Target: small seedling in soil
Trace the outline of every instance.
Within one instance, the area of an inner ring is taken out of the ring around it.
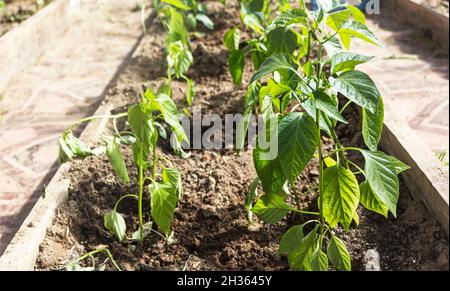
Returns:
[[[107,257],[107,258],[98,268],[98,270],[104,270],[108,261],[110,261],[112,265],[117,271],[121,271],[121,269],[115,261],[111,253],[108,248],[100,248],[97,250],[95,250],[87,253],[77,259],[70,262],[66,265],[66,271],[93,271],[97,269],[95,262],[95,256],[100,255],[98,254],[104,253]],[[81,266],[80,263],[82,263],[86,258],[90,258],[92,262],[91,266]]]
[[[172,82],[173,78],[185,80],[187,84],[186,99],[187,104],[191,106],[196,94],[195,82],[186,75],[192,65],[193,61],[192,49],[190,41],[191,36],[189,31],[197,29],[198,22],[202,23],[207,29],[214,30],[214,24],[207,15],[207,10],[205,5],[196,1],[170,0],[154,1],[153,7],[160,19],[167,33],[165,43],[164,51],[166,55],[167,65],[167,77],[162,79],[163,81],[158,90],[158,92],[166,94],[172,98]],[[194,32],[195,36],[200,33]]]
[[[157,143],[160,136],[166,134],[164,129],[160,122],[164,122],[169,125],[173,133],[171,143],[175,151],[181,155],[185,155],[180,146],[182,141],[187,141],[176,106],[170,97],[164,94],[155,95],[151,89],[147,89],[140,103],[131,106],[126,113],[108,116],[94,116],[83,119],[71,125],[59,140],[60,150],[59,159],[61,163],[75,159],[81,159],[102,154],[106,154],[111,165],[121,182],[130,183],[128,171],[120,147],[127,146],[131,147],[138,174],[138,193],[129,193],[124,195],[118,200],[113,209],[104,215],[104,225],[119,242],[126,240],[141,241],[151,232],[155,232],[167,239],[171,238],[171,225],[174,212],[182,191],[181,173],[173,167],[165,167],[159,161],[157,150]],[[72,134],[72,129],[79,124],[100,118],[108,118],[113,120],[114,135],[101,137],[106,146],[92,149],[83,143]],[[124,217],[117,210],[121,202],[129,197],[137,200],[137,205],[139,225],[139,229],[133,233],[131,237],[127,237],[127,231]],[[144,222],[144,198],[148,198],[150,202],[150,215],[152,221]],[[121,118],[127,118],[127,128],[123,131],[118,131],[117,120]],[[152,229],[154,221],[163,235]],[[147,169],[151,174],[147,176]]]
[[[359,204],[370,210],[387,217],[390,211],[396,217],[399,194],[399,174],[408,169],[401,161],[378,150],[383,126],[384,111],[383,100],[375,84],[367,74],[355,69],[357,65],[370,61],[370,57],[348,51],[353,37],[377,45],[381,45],[366,25],[365,17],[356,7],[339,5],[336,1],[321,1],[317,11],[309,11],[301,0],[299,8],[292,8],[286,0],[278,6],[279,15],[272,18],[273,12],[267,0],[246,0],[241,2],[241,19],[252,38],[241,46],[239,28],[233,28],[225,35],[224,42],[229,51],[229,68],[236,84],[240,85],[246,56],[250,56],[255,70],[246,95],[243,121],[248,126],[250,115],[254,112],[260,113],[266,122],[267,137],[278,135],[278,156],[267,159],[268,151],[257,143],[252,154],[258,176],[252,184],[246,202],[250,222],[253,213],[266,223],[272,224],[280,222],[290,212],[313,218],[299,225],[294,225],[282,236],[279,250],[281,254],[287,254],[290,268],[294,270],[328,270],[330,262],[337,270],[351,270],[350,256],[343,241],[336,236],[333,230],[339,224],[347,231],[353,223],[359,224],[357,209]],[[302,209],[300,203],[294,208],[287,203],[289,196],[298,201],[298,194],[295,187],[296,180],[315,155],[319,159],[319,183],[318,212]],[[339,123],[349,124],[343,114],[352,103],[362,108],[362,134],[367,149],[345,146],[340,142],[336,128]],[[322,139],[325,134],[334,141],[334,150],[325,154]],[[361,166],[349,156],[350,151],[358,153],[365,159],[365,166]],[[257,198],[257,187],[261,184],[264,194]],[[274,132],[270,126],[275,123],[277,127]],[[341,106],[340,101],[345,98],[346,102]]]

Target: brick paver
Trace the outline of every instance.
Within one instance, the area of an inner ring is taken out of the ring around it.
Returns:
[[[81,12],[77,14],[77,22],[64,36],[57,47],[43,55],[37,64],[10,82],[3,95],[0,106],[0,255],[40,195],[49,179],[56,169],[57,146],[56,139],[65,127],[70,123],[93,112],[103,92],[128,54],[132,49],[141,34],[139,9],[136,9],[137,1],[120,0],[108,1],[82,1]]]
[[[376,56],[374,60],[362,66],[361,70],[367,72],[375,81],[384,97],[385,102],[400,119],[405,121],[426,144],[437,154],[449,151],[449,63],[448,54],[437,47],[422,34],[413,27],[401,24],[389,16],[383,15],[373,16],[367,23],[385,47],[377,47],[359,42],[355,42],[353,49],[366,55]]]

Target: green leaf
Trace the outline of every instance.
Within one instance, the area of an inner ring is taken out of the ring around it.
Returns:
[[[278,144],[278,158],[286,177],[293,184],[298,176],[304,169],[307,164],[312,158],[318,146],[318,136],[319,132],[314,120],[304,113],[292,112],[286,115],[281,121],[279,125]]]
[[[327,12],[332,10],[340,6],[340,1],[338,0],[317,0],[317,4],[325,11]]]
[[[366,25],[366,17],[362,11],[357,7],[350,5],[346,7],[351,11],[351,13],[352,15],[355,20],[356,21],[364,25]]]
[[[343,123],[348,124],[347,120],[342,116],[337,107],[337,104],[329,95],[322,91],[315,91],[314,94],[316,104],[316,108],[328,115],[330,117],[334,119]]]
[[[292,54],[295,50],[297,46],[297,36],[292,30],[283,27],[279,27],[269,32],[266,36],[266,43],[268,51],[268,55],[271,55],[275,53],[281,53]]]
[[[288,258],[289,265],[292,270],[311,270],[311,256],[315,249],[317,241],[317,231],[319,227],[318,224],[314,229],[301,240],[301,242],[297,248],[289,253]]]
[[[184,78],[187,82],[187,89],[186,96],[186,100],[189,106],[191,106],[196,95],[196,88],[195,83],[192,79],[185,77]]]
[[[331,227],[335,227],[339,221],[345,229],[349,229],[351,223],[359,203],[360,195],[358,183],[357,179],[351,171],[341,166],[337,165],[336,166],[327,168],[324,170],[323,185],[323,193],[320,199],[324,201],[319,201],[319,205],[323,205],[323,215]]]
[[[253,76],[250,82],[251,83],[252,83],[260,79],[264,76],[278,70],[285,69],[289,70],[290,68],[291,70],[291,62],[290,55],[283,53],[277,53],[267,58],[261,65],[258,70]]]
[[[87,157],[97,155],[97,153],[95,150],[91,150],[87,145],[73,135],[71,131],[65,131],[63,135],[58,139],[59,149],[58,159],[61,164],[74,159],[83,159]]]
[[[165,122],[170,125],[172,130],[175,134],[178,140],[178,142],[182,142],[184,139],[187,143],[188,139],[181,123],[181,118],[179,114],[175,104],[172,99],[168,96],[164,94],[160,94],[157,98],[152,100],[149,105],[149,109],[156,111],[160,111],[163,116]]]
[[[126,226],[125,221],[121,214],[120,214],[114,210],[111,210],[111,211],[105,214],[104,217],[104,224],[105,228],[109,230],[119,242],[123,241],[126,235]]]
[[[287,10],[291,8],[290,1],[288,0],[278,0],[277,3],[278,1],[278,6],[280,10],[281,12],[282,10],[282,12]]]
[[[336,91],[342,94],[350,100],[364,108],[368,109],[370,112],[375,113],[378,107],[379,102],[380,94],[376,86],[370,77],[366,74],[359,71],[353,70],[342,73],[337,79],[330,77],[329,81]]]
[[[247,108],[252,107],[258,102],[259,96],[259,92],[261,88],[260,84],[257,83],[253,83],[248,86],[247,91],[244,97],[244,108],[247,109]]]
[[[338,37],[337,36],[333,36],[328,42],[324,43],[324,47],[329,57],[333,57],[334,55],[343,51],[343,49],[340,41]]]
[[[295,8],[297,9],[292,9],[281,13],[279,16],[275,17],[268,27],[267,26],[266,32],[268,32],[277,28],[281,27],[285,27],[292,24],[308,24],[308,21],[306,12],[302,9],[299,9]]]
[[[311,256],[311,271],[328,271],[329,266],[327,254],[322,251],[322,244],[317,242],[317,246],[313,252]]]
[[[313,99],[307,98],[309,99],[307,99],[300,103],[301,106],[310,117],[316,122],[317,114],[316,116],[317,111],[316,104]],[[326,122],[324,119],[324,113],[319,111],[320,115],[319,124],[321,129],[329,135],[331,136],[331,131]]]
[[[243,24],[252,30],[257,33],[262,34],[264,33],[264,29],[261,23],[260,19],[257,14],[248,14],[243,17]]]
[[[380,141],[383,128],[384,116],[384,106],[383,101],[380,95],[378,107],[375,113],[372,113],[363,108],[362,111],[362,133],[364,141],[367,147],[372,151],[377,151],[379,141]]]
[[[267,87],[269,87],[270,94],[272,98],[276,98],[292,90],[291,89],[289,86],[288,86],[281,83],[278,83],[273,80],[274,79],[270,79],[269,78]]]
[[[151,194],[151,214],[153,219],[166,236],[169,236],[171,232],[170,228],[173,218],[174,213],[178,199],[178,195],[176,187],[170,182],[164,182],[162,183],[154,182],[149,185],[149,190]]]
[[[190,30],[195,30],[197,26],[197,20],[194,15],[193,13],[188,13],[185,20],[188,28]]]
[[[249,14],[253,13],[260,12],[262,11],[265,5],[265,0],[244,0],[240,2],[241,6],[241,12],[245,14]]]
[[[272,98],[270,94],[270,88],[268,87],[262,87],[260,91],[260,106],[261,114],[263,118],[264,122],[268,122],[273,116]]]
[[[347,22],[343,23],[338,31],[342,36],[342,34],[359,38],[367,42],[378,46],[382,46],[381,44],[372,32],[363,24],[357,21],[352,20]]]
[[[142,235],[141,237],[141,233],[140,229],[139,229],[132,233],[131,240],[136,241],[141,241],[152,232],[153,222],[148,222],[144,224],[143,225],[143,230]]]
[[[230,51],[234,51],[239,49],[240,41],[241,38],[240,31],[237,27],[235,27],[230,29],[225,33],[224,38],[224,44],[226,48]]]
[[[326,21],[326,23],[329,27],[335,31],[339,31],[343,24],[347,21],[348,21],[351,16],[351,11],[347,9],[344,9],[328,14]]]
[[[292,227],[285,233],[284,233],[281,239],[279,249],[279,253],[282,254],[289,253],[297,249],[301,242],[304,236],[303,231],[303,225],[297,225]]]
[[[388,156],[389,159],[394,166],[396,171],[397,176],[398,175],[405,171],[409,170],[410,168],[410,167],[394,157],[390,156]]]
[[[232,76],[233,82],[236,86],[238,86],[242,83],[242,79],[245,63],[245,55],[243,51],[239,50],[233,50],[235,51],[230,51],[228,57],[228,65]]]
[[[325,159],[324,157],[324,162],[327,168],[328,167],[332,167],[337,165],[337,163],[334,159],[330,157],[326,157]]]
[[[274,224],[282,220],[292,208],[284,201],[284,197],[280,195],[274,194],[267,195],[267,194],[257,200],[257,201],[253,207],[252,210],[258,217],[266,223],[270,224]]]
[[[180,0],[161,0],[161,2],[170,4],[171,5],[177,8],[184,10],[190,10],[192,9]]]
[[[354,70],[357,65],[370,61],[374,57],[370,57],[362,55],[356,53],[346,52],[341,52],[336,54],[331,57],[331,75],[333,75],[339,72],[347,71],[350,70]]]
[[[170,10],[170,15],[169,32],[166,38],[166,43],[167,47],[169,47],[171,43],[179,41],[183,42],[182,43],[185,47],[189,47],[189,33],[185,25],[184,20],[183,14],[179,13],[176,9],[172,8]]]
[[[388,211],[389,211],[387,207],[373,192],[368,182],[366,181],[365,181],[360,184],[360,194],[361,192],[360,202],[364,207],[370,210],[380,214],[387,218],[388,216]]]
[[[236,126],[236,149],[238,152],[244,148],[248,130],[252,115],[252,107],[248,107],[245,111],[243,115],[243,117]]]
[[[350,255],[344,243],[337,237],[333,234],[327,248],[327,254],[330,261],[335,267],[339,270],[351,271],[351,262]]]
[[[162,173],[162,178],[164,183],[169,183],[175,188],[177,195],[178,199],[180,199],[181,198],[183,189],[182,188],[182,179],[181,174],[177,169],[171,168],[163,168]]]
[[[127,168],[121,152],[119,144],[117,143],[115,138],[114,138],[107,142],[106,150],[106,154],[108,158],[110,163],[118,176],[122,182],[127,183],[129,182],[129,178]]]
[[[167,62],[169,67],[173,69],[177,78],[179,78],[187,73],[191,65],[192,65],[193,59],[191,52],[183,45],[181,41],[177,41],[169,45],[169,53],[167,56]]]
[[[214,24],[208,16],[204,14],[197,14],[196,17],[197,20],[201,22],[204,26],[210,30],[213,30],[214,28]]]
[[[147,157],[153,146],[154,140],[157,136],[154,128],[152,123],[150,122],[151,118],[151,113],[145,112],[143,107],[140,103],[136,105],[132,106],[128,110],[128,122],[134,133],[137,139],[135,143],[132,146],[134,162],[139,167],[142,160],[143,166],[145,170],[147,166]]]
[[[397,171],[389,156],[381,152],[373,152],[362,150],[362,153],[366,161],[365,166],[366,178],[373,192],[388,208],[391,213],[396,217],[396,209],[399,196],[399,181],[397,175]]]
[[[197,6],[197,10],[198,12],[203,14],[207,14],[208,12],[206,5],[203,3],[198,3]],[[193,1],[189,0],[188,1],[192,2],[196,2],[198,1]]]
[[[304,72],[305,72],[306,77],[311,78],[313,76],[314,72],[314,68],[311,62],[311,60],[307,60],[309,61],[307,62],[306,63],[303,67]]]
[[[247,211],[247,218],[250,224],[254,223],[253,222],[253,209],[252,211],[253,206],[253,202],[254,198],[258,195],[258,190],[257,188],[259,183],[259,179],[260,178],[256,177],[250,186],[250,188],[249,192],[246,196],[245,201],[245,208]]]
[[[169,96],[173,95],[172,94],[172,89],[168,83],[167,79],[164,79],[163,81],[158,88],[157,93],[160,94],[165,94]]]

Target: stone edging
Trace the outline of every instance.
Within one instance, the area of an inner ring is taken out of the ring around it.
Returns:
[[[68,17],[74,14],[74,10],[70,8],[74,0],[55,0],[19,25],[6,33],[0,38],[0,66],[1,70],[0,79],[0,93],[5,89],[8,82],[14,77],[30,65],[34,64],[45,51],[53,47],[54,45],[71,25],[73,17]]]
[[[447,51],[449,48],[449,15],[435,10],[426,6],[427,5],[423,3],[429,0],[391,0],[385,1],[381,0],[381,13],[386,13],[395,14],[395,16],[412,25],[421,29],[443,48]]]
[[[381,145],[384,150],[390,154],[395,156],[412,168],[400,174],[414,198],[423,202],[433,216],[437,219],[444,229],[448,238],[449,234],[449,171],[430,149],[405,122],[396,118],[391,110],[385,104],[385,119]]]

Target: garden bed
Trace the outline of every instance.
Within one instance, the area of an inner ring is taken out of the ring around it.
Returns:
[[[288,270],[287,258],[278,254],[279,239],[295,218],[290,217],[277,225],[266,225],[255,218],[254,225],[248,226],[244,204],[245,196],[256,174],[253,165],[250,150],[237,155],[232,150],[210,151],[191,151],[192,156],[184,161],[173,154],[164,140],[160,145],[160,154],[165,156],[181,170],[183,178],[183,196],[176,211],[173,226],[176,242],[168,246],[158,235],[149,235],[140,246],[133,244],[120,244],[103,228],[103,215],[112,208],[122,193],[133,193],[137,190],[120,183],[112,171],[106,158],[94,157],[71,163],[65,178],[70,180],[68,201],[61,206],[42,244],[35,268],[39,270],[49,270],[62,269],[72,259],[101,246],[107,245],[118,264],[126,270]],[[406,187],[402,184],[397,218],[385,219],[379,215],[359,208],[360,226],[347,232],[340,229],[335,230],[345,242],[352,257],[353,270],[364,270],[372,253],[379,252],[382,270],[431,270],[448,269],[448,241],[441,226],[427,211],[421,202],[413,200]],[[216,113],[220,115],[241,112],[244,90],[235,88],[227,69],[226,54],[222,41],[224,33],[239,21],[237,7],[224,10],[221,6],[210,8],[216,24],[214,32],[206,34],[204,38],[193,40],[194,65],[189,76],[197,83],[197,98],[194,103],[202,107],[203,113]],[[164,58],[161,48],[164,41],[162,26],[156,21],[144,39],[130,63],[104,101],[115,112],[123,112],[127,106],[137,101],[143,83],[165,75]],[[316,209],[317,161],[312,161],[297,182],[298,191],[304,194],[302,203]],[[121,205],[118,212],[132,214],[125,217],[130,229],[136,229],[135,201],[130,200]],[[339,130],[343,143],[362,144],[358,127]],[[184,107],[182,94],[174,94],[179,107]],[[125,152],[127,165],[132,169],[131,152]],[[246,71],[244,75],[244,84],[248,83],[252,72]],[[346,119],[357,118],[356,110],[351,112]],[[136,172],[130,172],[132,182],[136,180]],[[185,88],[185,83],[176,83],[174,87]]]

